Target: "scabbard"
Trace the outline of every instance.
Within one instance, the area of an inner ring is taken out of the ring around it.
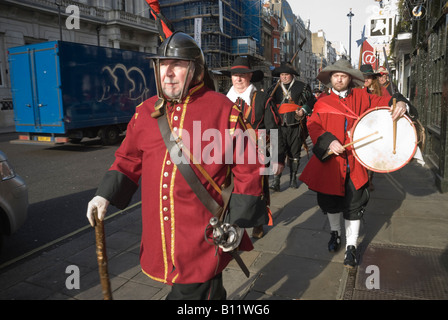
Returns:
[[[105,300],[112,300],[112,295],[109,277],[108,272],[108,263],[106,249],[106,243],[105,238],[104,225],[103,221],[98,219],[97,213],[95,208],[93,214],[95,218],[95,227],[96,249],[97,259],[98,263],[100,280],[102,289],[102,293]]]
[[[230,253],[235,260],[238,264],[243,272],[246,276],[248,279],[250,275],[250,273],[244,262],[237,252],[235,251],[231,251]]]

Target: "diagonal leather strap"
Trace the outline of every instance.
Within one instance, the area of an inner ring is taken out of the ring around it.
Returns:
[[[186,181],[199,199],[212,214],[219,219],[222,220],[223,216],[227,209],[228,204],[233,188],[233,178],[230,185],[222,190],[221,194],[223,198],[224,206],[223,208],[216,202],[203,185],[189,164],[184,155],[182,149],[186,149],[184,145],[179,146],[177,142],[170,139],[171,131],[166,114],[157,119],[159,128],[166,146],[172,158],[182,159],[181,163],[176,164],[177,167]]]
[[[160,131],[166,146],[172,158],[177,158],[182,160],[180,164],[176,164],[178,169],[196,195],[208,210],[221,221],[224,219],[233,189],[233,174],[229,175],[231,180],[229,185],[221,190],[224,206],[222,207],[214,200],[205,188],[189,164],[184,156],[182,149],[188,149],[184,146],[179,146],[177,142],[170,139],[171,133],[172,133],[169,125],[167,116],[164,114],[157,118]],[[231,254],[247,277],[250,275],[249,271],[241,258],[235,250],[227,253]],[[205,170],[202,166],[198,165],[201,167],[200,173],[204,174]],[[190,154],[189,150],[186,151]]]

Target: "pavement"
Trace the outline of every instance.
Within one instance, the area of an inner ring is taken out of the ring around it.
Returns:
[[[297,190],[288,188],[289,173],[283,174],[281,192],[273,193],[271,208],[274,219],[274,226],[264,226],[265,234],[261,239],[253,239],[255,250],[240,255],[250,270],[250,278],[246,277],[233,260],[225,270],[223,276],[229,300],[448,300],[448,193],[442,194],[435,188],[433,172],[427,167],[412,162],[400,170],[390,173],[375,173],[373,181],[375,189],[371,194],[371,198],[362,223],[358,249],[359,267],[350,270],[343,266],[344,249],[335,254],[327,251],[327,243],[330,237],[327,218],[319,209],[316,203],[316,195],[302,183]],[[88,226],[86,221],[86,227],[35,251],[0,266],[0,300],[103,300],[98,270],[94,230]],[[141,228],[141,206],[137,203],[130,208],[107,218],[105,226],[109,274],[114,300],[163,300],[170,290],[169,286],[152,280],[142,273],[139,263],[139,251]],[[301,163],[301,170],[305,165],[308,157],[304,154]]]

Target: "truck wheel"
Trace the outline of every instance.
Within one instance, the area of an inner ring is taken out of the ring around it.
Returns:
[[[80,144],[82,139],[76,138],[71,138],[69,141],[70,143],[75,144]]]
[[[119,129],[115,126],[109,126],[101,129],[99,133],[99,136],[101,140],[104,145],[113,145],[119,142],[120,138],[119,133]]]

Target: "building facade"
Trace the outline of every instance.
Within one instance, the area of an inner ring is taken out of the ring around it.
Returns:
[[[8,48],[47,41],[59,40],[131,50],[151,53],[155,53],[159,44],[158,31],[153,20],[149,15],[149,8],[145,1],[105,0],[82,0],[78,1],[58,0],[54,1],[44,0],[28,0],[24,1],[2,0],[0,6],[0,127],[14,126],[11,86],[8,74]]]
[[[410,98],[411,103],[417,108],[420,121],[423,125],[426,133],[423,153],[426,163],[432,168],[435,175],[436,185],[441,192],[448,192],[448,66],[448,0],[430,0],[425,2],[402,1],[402,14],[401,19],[406,21],[406,26],[400,30],[396,36],[393,56],[395,63],[397,84],[399,89]]]
[[[326,65],[327,50],[325,42],[325,54],[315,56],[315,40],[309,28],[309,21],[305,21],[293,13],[288,2],[284,0],[219,0],[197,1],[159,0],[162,12],[173,25],[175,30],[179,30],[191,35],[197,40],[203,50],[209,69],[214,73],[218,91],[226,93],[231,84],[230,78],[225,76],[221,72],[229,69],[236,57],[240,55],[247,56],[253,68],[260,69],[264,72],[265,78],[259,86],[266,89],[278,80],[272,78],[272,70],[283,62],[291,61],[297,52],[293,64],[300,74],[300,79],[312,85],[322,64]],[[145,0],[23,0],[1,0],[0,8],[0,127],[14,125],[12,106],[10,80],[8,74],[7,50],[12,47],[48,41],[59,40],[145,52],[156,53],[160,40],[157,27]],[[304,42],[303,48],[299,51],[299,45]]]

